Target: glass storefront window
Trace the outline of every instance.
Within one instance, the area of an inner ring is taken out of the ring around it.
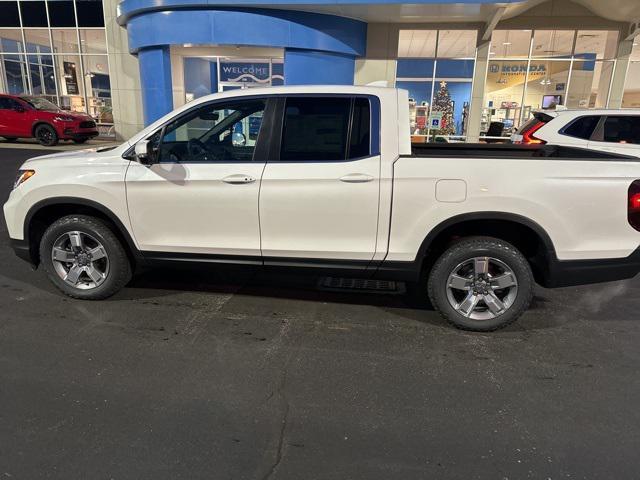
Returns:
[[[32,0],[28,1],[20,1],[20,10],[22,21],[22,25],[26,27],[48,27],[46,6],[45,2],[41,0]]]
[[[0,29],[0,52],[5,53],[23,53],[24,51],[21,30],[17,29]]]
[[[436,54],[437,30],[400,30],[399,35],[399,39],[398,58],[435,58]]]
[[[0,27],[20,27],[19,10],[17,1],[0,1]]]
[[[102,0],[82,0],[80,1],[76,1],[76,7],[79,27],[104,27],[103,4]]]
[[[558,105],[564,105],[573,108],[601,108],[607,106],[613,71],[614,62],[600,59],[615,58],[618,41],[618,31],[572,30],[538,30],[534,31],[512,30],[495,30],[492,35],[490,60],[488,67],[481,131],[488,132],[493,121],[492,133],[505,137],[530,118],[532,111],[538,109],[551,109]],[[527,35],[531,37],[531,55],[524,53]],[[502,133],[496,122],[504,127]]]
[[[630,58],[630,63],[627,71],[622,104],[623,108],[640,108],[640,38],[637,38],[633,45],[633,49]]]
[[[78,53],[78,44],[77,31],[74,29],[52,29],[53,47],[54,53]]]
[[[37,53],[41,52],[46,53],[50,53],[50,46],[49,29],[25,29],[25,37],[27,46],[26,51],[29,53]]]
[[[485,103],[483,110],[480,130],[485,135],[493,137],[507,135],[519,126],[523,114],[522,105],[526,75],[527,61],[518,61],[503,60],[489,62],[486,82]],[[529,106],[525,114],[527,118]]]
[[[410,99],[410,121],[413,142],[438,141],[443,138],[448,139],[465,138],[471,95],[471,87],[475,63],[475,55],[477,36],[477,30],[400,30],[396,76],[396,87],[408,90]]]
[[[535,30],[531,52],[531,57],[565,58],[569,57],[572,53],[575,31],[571,30]]]
[[[477,30],[441,30],[438,34],[437,57],[442,58],[474,58],[475,54],[477,39]]]
[[[532,61],[532,67],[538,68],[531,68],[527,77],[525,92],[524,103],[525,113],[529,110],[548,109],[552,109],[559,105],[564,105],[566,100],[567,88],[571,61],[538,60]],[[528,114],[523,120],[529,118]]]
[[[614,59],[616,55],[618,40],[618,32],[614,31],[580,30],[577,33],[574,52],[576,56],[585,56],[585,58],[606,59]]]
[[[48,2],[49,19],[51,27],[75,27],[76,25],[74,9],[74,2],[71,0],[59,0]]]
[[[106,55],[87,55],[83,57],[84,81],[88,104],[87,108],[89,115],[95,118],[98,124],[113,124],[113,119],[111,97],[111,93],[108,58]]]
[[[578,59],[574,59],[570,81],[570,91],[565,105],[570,108],[602,108],[606,107],[615,62],[609,61],[604,62]]]
[[[104,29],[79,29],[82,54],[83,53],[92,54],[105,54],[107,53],[105,32]]]
[[[58,75],[58,83],[60,99],[60,107],[66,110],[81,112],[86,112],[84,97],[84,83],[81,78],[80,61],[80,57],[71,55],[55,55],[55,68]]]
[[[495,30],[492,35],[490,50],[490,58],[528,58],[530,49],[532,30]]]
[[[1,74],[5,92],[14,95],[28,94],[28,85],[26,77],[27,73],[26,66],[22,56],[12,55],[0,55],[1,65],[0,72]]]

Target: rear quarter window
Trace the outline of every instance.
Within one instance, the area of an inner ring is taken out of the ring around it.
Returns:
[[[561,130],[562,134],[573,137],[588,140],[590,139],[602,116],[594,115],[580,117],[574,120]]]

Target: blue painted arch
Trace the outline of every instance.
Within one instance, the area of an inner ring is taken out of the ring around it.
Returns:
[[[143,48],[165,45],[199,44],[238,45],[306,49],[324,51],[356,56],[364,55],[366,46],[366,23],[337,16],[302,12],[265,9],[239,9],[217,8],[215,9],[181,9],[143,12],[130,18],[126,24],[128,32],[130,52],[134,53]]]
[[[285,52],[285,84],[353,84],[355,57],[365,55],[367,25],[363,22],[333,15],[259,8],[248,8],[212,7],[204,0],[199,4],[181,2],[181,0],[126,0],[120,4],[118,21],[127,28],[131,53],[138,55],[141,75],[145,124],[150,123],[173,108],[169,46],[174,45],[224,45],[283,48]]]

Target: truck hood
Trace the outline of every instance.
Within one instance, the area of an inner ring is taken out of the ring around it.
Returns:
[[[119,153],[120,150],[118,145],[112,145],[108,146],[102,146],[95,148],[85,149],[73,151],[67,151],[51,154],[35,157],[28,160],[23,164],[22,168],[31,168],[36,169],[37,166],[42,166],[51,167],[57,165],[68,167],[75,165],[79,166],[93,164],[116,163],[128,162],[128,160],[123,159]]]

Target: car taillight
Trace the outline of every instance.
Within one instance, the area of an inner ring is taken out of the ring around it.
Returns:
[[[540,121],[538,121],[532,125],[521,133],[522,137],[523,137],[521,143],[524,144],[545,144],[545,141],[534,136],[533,134],[547,123]]]
[[[630,186],[628,192],[628,220],[631,226],[636,230],[640,231],[640,180],[635,180]]]

